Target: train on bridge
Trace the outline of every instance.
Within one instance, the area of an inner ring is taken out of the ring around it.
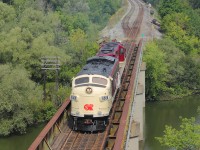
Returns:
[[[87,131],[93,132],[94,131],[106,130],[105,129],[108,123],[109,116],[115,96],[121,84],[121,78],[124,68],[126,64],[126,50],[122,43],[113,40],[112,42],[108,42],[101,45],[98,53],[93,57],[88,59],[86,64],[73,80],[72,83],[72,91],[70,96],[71,104],[71,110],[69,122],[69,126],[74,130]]]
[[[142,59],[142,41],[137,45],[137,40],[136,38],[140,32],[140,29],[144,13],[143,5],[137,0],[135,4],[133,0],[129,0],[131,7],[126,15],[122,20],[122,25],[123,31],[127,39],[123,44],[116,41],[105,43],[101,45],[98,53],[94,57],[89,59],[87,63],[73,80],[71,97],[65,101],[53,117],[34,141],[29,148],[29,150],[41,150],[46,149],[50,150],[57,149],[120,149],[126,149],[133,139],[136,146],[139,145],[138,136],[134,129],[132,132],[132,127],[135,127],[130,113],[132,110],[136,93],[138,84],[138,78],[140,71],[140,67]],[[89,72],[88,69],[92,72],[95,70],[102,73],[91,75],[85,74],[90,80],[86,83],[76,85],[76,80],[82,76],[81,72]],[[78,132],[71,130],[73,129],[91,131],[105,129],[105,132],[97,132],[97,134],[92,134],[89,132]],[[132,15],[138,14],[133,24],[129,24],[133,19]],[[103,103],[107,105],[108,110],[102,111],[99,109],[104,107]],[[120,79],[120,84],[114,81],[114,75]],[[116,90],[118,90],[114,102],[112,98],[114,97],[112,90],[114,94]],[[137,14],[135,7],[137,2],[139,10]],[[95,97],[94,93],[97,89],[101,89]],[[97,63],[98,68],[94,69],[96,61],[102,63]],[[114,83],[119,86],[115,88],[112,87]],[[71,121],[72,129],[67,124]],[[99,128],[98,123],[103,126]],[[94,79],[95,84],[93,81],[93,77],[98,77]],[[112,48],[115,44],[117,48]],[[88,66],[85,71],[84,68],[85,66]],[[104,81],[99,83],[99,79]],[[90,84],[98,85],[96,86],[91,86]],[[107,76],[103,75],[107,72]],[[83,90],[79,94],[79,90]],[[119,70],[114,67],[119,67]],[[109,66],[105,65],[109,63]],[[102,67],[98,66],[102,64]],[[144,127],[140,127],[141,130]]]

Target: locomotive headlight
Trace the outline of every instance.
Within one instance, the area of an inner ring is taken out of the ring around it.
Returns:
[[[101,95],[100,100],[104,101],[109,99],[109,96],[102,96]]]
[[[70,100],[72,101],[76,101],[77,100],[77,96],[71,95],[70,96]]]

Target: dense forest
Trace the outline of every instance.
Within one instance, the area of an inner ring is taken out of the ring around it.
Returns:
[[[14,133],[25,133],[28,125],[45,121],[51,118],[57,108],[67,96],[70,91],[70,86],[71,78],[76,75],[76,74],[84,64],[87,58],[95,54],[98,48],[97,40],[98,38],[98,32],[107,24],[108,20],[121,6],[121,0],[56,0],[0,0],[0,85],[0,117],[0,137]],[[55,89],[55,76],[56,74],[54,70],[48,70],[45,72],[46,76],[47,86],[46,84],[47,94],[46,99],[43,99],[43,93],[44,73],[41,69],[41,58],[52,56],[59,58],[60,65],[59,76],[59,87],[57,91]]]
[[[159,14],[157,19],[159,19],[161,23],[161,29],[163,33],[163,38],[158,40],[154,40],[148,44],[144,53],[144,58],[147,63],[147,72],[146,70],[147,78],[146,86],[147,90],[147,96],[149,100],[153,100],[172,99],[176,97],[180,97],[192,94],[200,93],[200,0],[149,0],[148,2],[155,6]],[[166,125],[163,136],[154,138],[161,143],[161,145],[170,148],[168,149],[185,150],[196,150],[200,149],[200,124],[196,121],[194,117],[190,118],[184,118],[180,117],[180,127],[176,129],[169,125]],[[200,116],[200,106],[197,111]]]
[[[200,93],[200,14],[200,4],[198,0],[153,0],[149,3],[155,4],[158,11],[158,15],[157,19],[161,21],[161,30],[163,33],[163,38],[149,43],[146,47],[147,50],[144,53],[144,60],[148,63],[146,74],[146,92],[148,100],[167,100],[175,98],[193,94]]]

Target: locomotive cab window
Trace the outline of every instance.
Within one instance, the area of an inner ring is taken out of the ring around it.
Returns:
[[[104,84],[102,85],[107,85],[107,80],[103,78],[97,77],[93,77],[92,80],[93,83]]]
[[[83,78],[79,78],[75,80],[75,84],[79,84],[88,83],[89,81],[89,77],[81,77]]]

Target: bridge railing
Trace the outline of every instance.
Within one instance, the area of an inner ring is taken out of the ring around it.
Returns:
[[[45,127],[40,133],[35,140],[28,149],[29,150],[51,150],[51,144],[53,140],[53,136],[54,138],[57,134],[61,133],[62,128],[65,123],[66,123],[68,115],[68,111],[70,106],[70,101],[68,98],[62,105],[56,113],[48,123]]]
[[[138,51],[139,51],[138,55],[138,59],[134,60],[136,61],[135,67],[134,65],[134,69],[133,73],[136,69],[134,84],[134,90],[133,94],[132,99],[133,100],[131,106],[131,114],[129,115],[130,117],[130,119],[128,127],[128,132],[126,138],[125,149],[127,149],[129,144],[129,142],[131,131],[131,127],[133,120],[133,116],[135,109],[135,103],[134,98],[135,98],[137,93],[138,83],[139,79],[140,67],[143,61],[142,62],[143,52],[143,40],[141,40],[139,44]]]
[[[142,46],[142,41],[141,39],[138,45],[138,49],[135,60],[134,66],[133,68],[131,77],[128,91],[125,99],[125,103],[123,108],[123,112],[120,121],[120,126],[119,126],[114,147],[114,150],[123,149],[126,147],[126,143],[128,142],[128,139],[130,135],[131,119],[130,114],[134,111],[129,109],[132,108],[133,100],[136,93],[138,80],[138,77],[140,66],[142,62],[142,53],[143,55]]]

